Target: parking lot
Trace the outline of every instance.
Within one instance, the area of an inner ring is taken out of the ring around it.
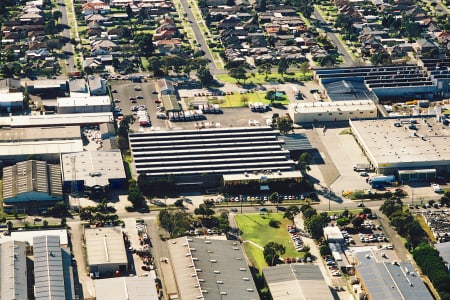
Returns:
[[[121,102],[114,102],[115,107],[120,108],[123,115],[132,115],[131,107],[134,106],[145,105],[153,127],[167,128],[166,127],[165,121],[156,118],[156,107],[158,104],[154,102],[159,98],[155,91],[154,81],[150,80],[147,82],[133,82],[129,80],[115,80],[111,82],[111,91],[113,91],[112,95],[113,99],[117,99]],[[140,127],[137,122],[130,127],[135,131],[139,131]],[[138,99],[140,95],[143,99]],[[134,98],[136,100],[130,100],[130,98]]]

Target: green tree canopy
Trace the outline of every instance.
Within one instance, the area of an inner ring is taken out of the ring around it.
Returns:
[[[265,260],[269,266],[273,266],[276,265],[280,255],[283,255],[287,249],[282,245],[274,242],[270,242],[264,246],[263,254]]]
[[[294,220],[295,216],[299,214],[300,212],[300,208],[296,205],[290,205],[286,210],[283,216],[283,218],[285,218],[289,220],[294,224]]]

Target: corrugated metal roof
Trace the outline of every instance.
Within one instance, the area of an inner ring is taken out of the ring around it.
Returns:
[[[264,277],[269,287],[272,296],[274,300],[291,300],[306,299],[311,300],[334,299],[334,298],[318,266],[314,265],[287,264],[285,265],[279,265],[272,267],[264,268],[263,271]]]
[[[34,258],[34,271],[35,283],[34,294],[36,300],[50,300],[48,299],[57,300],[65,300],[65,292],[63,268],[61,251],[59,239],[59,236],[39,236],[34,238],[33,246]]]
[[[52,196],[62,196],[61,172],[59,166],[54,165],[47,168],[48,164],[44,161],[29,160],[17,163],[16,165],[3,168],[3,195],[4,199],[12,198],[21,194],[33,192],[42,193]]]
[[[249,299],[259,299],[258,293],[240,243],[235,241],[198,238],[190,238],[182,237],[168,242],[170,258],[175,275],[180,294],[183,299],[195,299],[199,296],[203,296],[204,300],[211,299],[238,299],[242,300]]]
[[[87,250],[87,254],[89,265],[118,264],[127,264],[127,257],[121,227],[103,227],[97,228],[85,229],[85,238]]]
[[[27,289],[27,271],[26,264],[25,243],[12,240],[3,240],[0,244],[0,299],[28,300]]]
[[[132,300],[155,300],[159,299],[154,280],[150,277],[119,277],[121,278],[100,279],[95,281],[96,300],[125,300],[123,299]]]

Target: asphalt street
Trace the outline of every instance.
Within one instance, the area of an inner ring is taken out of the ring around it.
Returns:
[[[195,18],[191,8],[187,0],[180,0],[181,5],[182,5],[192,29],[196,39],[197,43],[200,47],[205,53],[204,59],[205,58],[209,60],[209,69],[212,75],[216,74],[220,74],[224,72],[224,71],[217,68],[215,64],[206,40],[203,35],[197,22]]]
[[[347,51],[341,41],[337,38],[335,33],[329,31],[328,26],[328,25],[320,25],[317,27],[322,28],[320,27],[324,26],[325,32],[327,36],[331,41],[331,42],[337,46],[339,52],[344,58],[344,63],[340,66],[344,67],[355,66],[356,64],[353,58]],[[322,24],[326,24],[327,23],[325,19],[324,19],[316,8],[314,8],[313,16]]]
[[[66,58],[66,73],[68,74],[72,73],[76,71],[76,68],[74,64],[74,48],[73,44],[70,43],[70,25],[68,19],[68,17],[67,8],[64,0],[58,0],[57,5],[59,11],[61,12],[62,16],[60,20],[61,25],[62,24],[67,25],[67,26],[63,31],[61,34],[65,43],[63,46],[64,51]]]

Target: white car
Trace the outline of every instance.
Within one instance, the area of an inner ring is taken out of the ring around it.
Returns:
[[[431,186],[434,192],[437,193],[441,193],[442,191],[442,190],[439,184],[434,183],[432,184],[431,185]]]

